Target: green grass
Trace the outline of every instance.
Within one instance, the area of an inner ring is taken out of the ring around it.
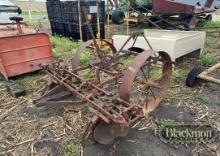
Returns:
[[[60,59],[71,60],[74,56],[74,55],[81,44],[81,42],[76,41],[66,38],[58,36],[53,36],[50,38],[53,48],[53,56],[57,59],[62,58]],[[85,65],[86,64],[91,60],[93,54],[94,55],[95,50],[91,49],[87,49],[81,53],[80,58],[79,64],[81,65]]]
[[[81,103],[79,110],[80,108],[80,112],[84,115],[83,116],[90,118],[92,118],[94,114],[89,111],[88,103],[83,103],[82,105]]]
[[[81,76],[86,79],[87,78],[92,79],[90,78],[95,78],[95,76],[96,76],[94,71],[84,71],[80,73],[80,77]]]
[[[207,36],[205,40],[205,47],[209,47],[212,43],[213,39],[212,37]]]
[[[156,123],[159,128],[162,128],[168,126],[174,126],[183,125],[183,122],[173,120],[167,119],[159,119],[161,120],[156,120]]]
[[[5,86],[4,82],[0,80],[0,90],[4,89],[5,87]]]
[[[79,156],[80,154],[80,145],[78,144],[70,144],[69,146],[68,144],[64,150],[63,154],[65,155],[63,156]]]
[[[44,75],[45,77],[45,73],[41,72],[36,72],[34,73],[30,73],[22,75],[15,79],[20,85],[25,87],[29,92],[36,92],[40,90],[45,87],[47,83],[46,80],[41,79]]]
[[[65,57],[64,58],[69,60],[69,59],[73,58],[74,55],[76,51],[80,44],[80,42],[76,42],[72,41],[67,38],[57,36],[53,36],[50,38],[53,49],[53,56],[57,59],[63,57],[61,58]]]
[[[204,66],[210,66],[215,64],[216,63],[214,58],[213,54],[209,53],[205,53],[207,54],[202,55],[199,59],[198,61],[199,65]]]
[[[80,65],[84,65],[88,63],[90,60],[90,55],[88,51],[87,52],[81,53],[80,60]]]
[[[133,60],[132,58],[134,57],[129,57],[125,59],[122,61],[123,66],[125,67],[129,67],[129,64],[130,66]]]
[[[182,69],[173,69],[171,80],[171,84],[175,84],[177,80],[181,80],[185,79],[188,73],[186,73],[188,72]]]
[[[177,80],[180,80],[185,79],[186,75],[187,77],[187,72],[184,70],[177,69],[173,69],[172,76],[170,82],[173,86],[175,84]],[[156,70],[154,70],[151,75],[152,75],[152,80],[156,80],[160,78],[162,75],[162,70],[160,69]]]
[[[203,29],[209,27],[220,27],[220,21],[216,21],[208,22],[204,20],[200,20],[197,24],[197,28],[199,29],[202,28]]]
[[[172,90],[174,89],[169,89],[166,96],[165,97],[164,101],[169,104],[177,104],[180,99],[181,99],[182,95],[178,94],[177,93]]]
[[[45,10],[41,10],[37,11],[31,11],[31,15],[47,15],[47,11]],[[22,10],[22,14],[20,15],[25,16],[27,16],[28,15],[29,17],[29,11],[27,10]]]

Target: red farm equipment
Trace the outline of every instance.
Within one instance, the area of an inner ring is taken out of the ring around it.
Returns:
[[[128,20],[132,22],[145,23],[149,23],[159,29],[165,29],[170,28],[174,29],[174,28],[186,30],[184,29],[194,29],[199,18],[200,19],[212,20],[212,16],[210,13],[215,11],[218,7],[219,6],[214,6],[214,0],[210,0],[204,1],[200,0],[196,1],[176,0],[152,0],[145,4],[140,4],[135,0],[129,0],[130,3],[124,4],[126,5],[128,10],[129,10]],[[113,12],[112,17],[112,21],[116,24],[120,24],[122,20],[120,18],[126,17],[124,16],[120,10],[121,9],[118,10],[118,9]]]
[[[13,17],[9,19],[14,23],[1,24],[0,27],[0,74],[4,79],[8,80],[8,78],[20,75],[26,73],[33,72],[42,69],[42,65],[47,65],[53,62],[51,46],[48,35],[43,33],[37,33],[35,30],[27,28],[25,25],[21,24],[22,18],[20,17]]]

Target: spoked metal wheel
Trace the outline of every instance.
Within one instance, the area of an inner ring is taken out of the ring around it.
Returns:
[[[151,50],[148,50],[138,55],[134,60],[132,64],[127,71],[126,71],[120,87],[119,94],[121,99],[130,103],[131,104],[144,103],[143,110],[143,115],[146,115],[157,108],[165,96],[168,90],[169,83],[172,73],[172,63],[170,58],[168,54],[164,52],[157,53]],[[131,115],[131,120],[133,120]]]
[[[132,63],[126,71],[122,80],[122,83],[119,90],[119,95],[121,100],[125,101],[131,105],[131,106],[137,104],[142,103],[143,105],[141,112],[136,112],[133,110],[124,115],[128,120],[128,124],[105,123],[104,120],[98,123],[93,132],[94,139],[98,142],[102,144],[109,144],[119,137],[123,137],[127,135],[130,127],[135,120],[146,115],[157,108],[165,96],[167,92],[170,78],[172,73],[172,63],[170,57],[165,52],[161,52],[157,53],[151,50],[150,51],[146,51],[136,56]]]
[[[101,57],[100,59],[99,53],[97,53],[97,49],[96,48],[93,40],[89,40],[81,45],[77,50],[75,55],[74,56],[72,60],[72,70],[76,69],[80,64],[83,64],[83,66],[90,64],[96,63],[96,62],[100,61]],[[101,55],[106,58],[108,58],[114,55],[117,51],[113,45],[113,44],[106,40],[96,40],[97,45],[100,51],[100,55]]]

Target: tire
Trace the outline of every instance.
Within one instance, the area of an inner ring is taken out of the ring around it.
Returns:
[[[186,86],[191,87],[193,87],[197,84],[198,80],[197,76],[204,71],[203,68],[199,67],[194,67],[189,73],[186,80]]]
[[[205,17],[206,21],[212,21],[213,16],[210,14],[209,14]]]
[[[144,49],[137,47],[132,47],[127,50],[137,53],[141,53],[145,50]]]
[[[124,23],[124,20],[125,16],[124,12],[119,10],[115,10],[112,14],[112,22],[115,24],[120,24]]]

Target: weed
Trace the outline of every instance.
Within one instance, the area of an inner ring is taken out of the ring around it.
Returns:
[[[87,64],[90,60],[90,56],[89,53],[85,52],[83,52],[82,54],[81,52],[80,60],[80,64],[83,65]]]
[[[151,79],[154,80],[159,80],[157,79],[161,78],[162,74],[162,70],[158,68],[156,69],[154,69],[151,73]]]
[[[181,99],[182,95],[176,93],[171,89],[169,89],[166,96],[164,100],[166,103],[172,104],[176,104],[178,100],[179,101]]]
[[[61,58],[67,60],[68,60],[72,59],[76,51],[80,44],[79,42],[75,42],[67,38],[62,37],[58,36],[53,36],[50,38],[53,48],[53,56],[56,58]],[[82,54],[83,59],[85,59],[83,55],[85,54]]]
[[[211,37],[206,37],[205,42],[205,47],[209,47],[211,45],[213,38]]]
[[[0,81],[0,90],[5,88],[4,82],[2,81]]]
[[[31,11],[31,15],[47,15],[47,11],[46,10],[42,10],[36,11],[32,10],[34,11]],[[24,16],[28,16],[29,15],[29,11],[27,10],[22,10],[22,14],[20,15]]]
[[[156,123],[159,128],[162,128],[166,126],[176,126],[181,125],[184,123],[182,122],[168,119],[159,119],[161,120],[156,120]]]
[[[64,156],[76,156],[80,155],[80,145],[78,144],[69,144],[71,145],[67,145],[67,146],[64,150]]]
[[[180,79],[185,79],[188,73],[186,73],[188,72],[182,69],[181,70],[179,69],[174,69],[172,73],[171,82],[171,84],[175,84],[176,81]]]
[[[208,22],[204,20],[200,20],[197,24],[197,28],[201,28],[205,30],[210,29],[207,27],[220,27],[220,21],[216,21]]]
[[[215,64],[214,56],[212,54],[208,53],[207,53],[203,55],[199,58],[198,63],[203,66],[210,66],[214,64]]]
[[[80,77],[81,76],[86,79],[87,78],[89,78],[90,79],[95,77],[96,76],[94,72],[92,71],[84,71],[80,73]]]
[[[23,75],[22,75],[15,79],[20,85],[21,83],[21,86],[23,86],[28,89],[28,91],[35,92],[36,92],[46,85],[46,81],[39,79],[42,78],[45,74],[42,72],[36,72],[34,73],[30,73]]]
[[[131,57],[129,57],[125,59],[122,61],[122,63],[124,67],[128,67],[130,64],[131,66],[131,64],[133,60],[133,58]]]
[[[220,27],[220,21],[213,21],[211,22],[207,22],[205,25],[205,26],[210,27]]]
[[[85,103],[80,106],[80,110],[85,117],[89,117],[88,118],[93,116],[93,115],[89,110],[88,104],[86,103]]]

